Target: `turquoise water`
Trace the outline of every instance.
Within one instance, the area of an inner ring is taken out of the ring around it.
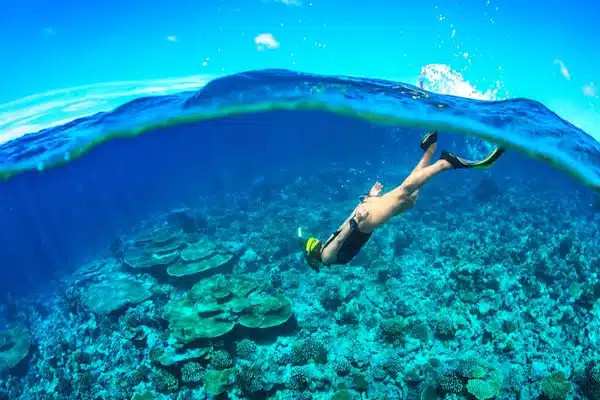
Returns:
[[[199,91],[137,99],[118,108],[15,139],[0,146],[1,185],[0,258],[3,262],[2,291],[0,349],[0,399],[534,399],[600,399],[598,254],[600,217],[600,143],[536,102],[525,99],[488,102],[434,94],[404,83],[269,70],[249,72],[212,81]],[[420,140],[431,129],[439,130],[437,156],[442,148],[465,157],[480,158],[497,144],[508,150],[490,170],[447,170],[424,185],[414,207],[378,229],[350,264],[313,271],[304,260],[296,237],[297,227],[323,240],[340,225],[375,181],[382,181],[386,192],[400,184],[421,158]]]

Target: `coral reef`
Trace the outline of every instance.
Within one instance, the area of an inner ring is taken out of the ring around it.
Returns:
[[[266,194],[256,185],[256,199],[270,198],[278,201],[249,200],[238,193],[212,198],[207,207],[174,210],[155,216],[118,239],[110,251],[69,273],[47,292],[5,301],[1,311],[7,327],[0,335],[0,399],[95,399],[177,400],[221,398],[282,400],[427,399],[445,400],[600,399],[600,363],[597,357],[600,344],[600,280],[597,272],[600,260],[595,249],[600,248],[599,215],[579,212],[590,201],[583,196],[568,200],[552,191],[534,196],[510,188],[499,193],[491,177],[474,179],[465,187],[477,187],[476,200],[458,191],[442,191],[421,201],[414,210],[377,231],[352,263],[312,272],[305,264],[294,239],[283,234],[282,228],[305,223],[307,231],[324,235],[356,201],[333,188],[355,178],[343,172],[299,178],[287,184],[269,185]],[[327,189],[301,201],[300,192],[325,183]],[[321,207],[330,198],[340,198],[339,207],[329,210]],[[356,186],[369,183],[357,171]],[[229,205],[244,204],[234,214]]]

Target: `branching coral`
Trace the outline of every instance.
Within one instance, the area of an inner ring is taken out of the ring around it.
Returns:
[[[327,363],[327,351],[324,346],[323,343],[313,338],[309,338],[298,344],[296,344],[292,349],[291,359],[294,365],[302,365],[306,364],[311,360],[317,363],[323,364]]]
[[[559,371],[552,374],[543,379],[541,386],[541,389],[545,396],[550,400],[566,400],[571,390],[571,384],[567,380],[563,372]]]

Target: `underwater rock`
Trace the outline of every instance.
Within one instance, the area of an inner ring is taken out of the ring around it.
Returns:
[[[282,295],[272,296],[262,293],[258,290],[259,284],[253,280],[241,277],[231,277],[227,278],[223,275],[217,275],[203,279],[193,286],[184,298],[168,303],[163,314],[163,318],[168,321],[173,336],[178,342],[187,343],[203,338],[214,338],[224,335],[232,330],[237,324],[250,328],[267,328],[281,325],[291,318],[293,313],[291,302]]]
[[[361,393],[367,392],[369,388],[369,384],[364,374],[360,373],[355,373],[352,377],[352,388],[357,391]]]
[[[499,185],[491,178],[488,176],[483,176],[473,189],[473,198],[477,204],[488,202],[496,199],[502,192]]]
[[[440,400],[440,397],[437,392],[436,387],[436,386],[432,384],[427,384],[422,391],[420,396],[420,400]]]
[[[587,363],[585,367],[584,378],[582,384],[582,390],[585,395],[590,399],[600,399],[600,361],[595,360]]]
[[[123,335],[129,339],[136,347],[141,349],[146,347],[147,343],[148,331],[142,327],[129,331],[123,331]]]
[[[125,275],[120,277],[115,278],[91,285],[83,292],[82,301],[86,308],[100,315],[107,315],[126,306],[140,303],[151,297],[152,293],[143,283],[135,280],[129,276]]]
[[[30,346],[30,333],[24,328],[20,327],[16,327],[0,333],[0,375],[4,374],[21,362],[28,354]]]
[[[193,210],[189,209],[178,209],[170,211],[166,216],[166,219],[169,225],[179,227],[184,233],[194,233],[204,229],[208,224],[206,219],[197,212]]]
[[[428,325],[426,323],[422,322],[416,322],[411,326],[410,331],[410,335],[414,338],[419,340],[424,343],[428,343],[430,334]]]
[[[235,370],[233,368],[219,371],[213,370],[206,372],[203,380],[205,389],[210,393],[215,396],[225,393],[234,384],[235,380]]]
[[[439,315],[436,319],[432,321],[432,325],[433,331],[436,337],[442,340],[449,340],[455,337],[456,333],[458,329],[453,319],[450,315],[444,313],[444,314]]]
[[[188,349],[181,353],[177,353],[175,350],[171,349],[164,351],[159,348],[153,349],[150,355],[152,360],[160,364],[165,367],[169,367],[177,364],[192,360],[205,359],[211,349],[210,347],[200,348]]]
[[[411,244],[414,240],[414,235],[411,230],[406,227],[403,229],[399,229],[395,232],[395,236],[392,243],[394,256],[397,257],[401,256],[404,252]]]

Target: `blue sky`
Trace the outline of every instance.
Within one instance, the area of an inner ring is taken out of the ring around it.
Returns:
[[[465,86],[487,98],[526,97],[541,101],[562,116],[600,138],[600,54],[597,43],[600,39],[600,4],[593,0],[579,0],[576,7],[563,0],[530,1],[504,0],[433,1],[373,0],[366,2],[323,0],[222,0],[160,0],[107,0],[96,2],[64,0],[3,0],[0,4],[0,104],[35,94],[58,89],[105,82],[126,82],[118,88],[120,92],[138,84],[129,82],[193,76],[199,84],[209,77],[260,68],[287,68],[316,73],[356,75],[401,80],[415,85],[423,68],[428,65],[446,66],[461,74],[444,83],[448,92],[461,94]],[[104,107],[129,98],[116,96],[104,103]],[[16,102],[8,110],[12,112],[22,103]]]

